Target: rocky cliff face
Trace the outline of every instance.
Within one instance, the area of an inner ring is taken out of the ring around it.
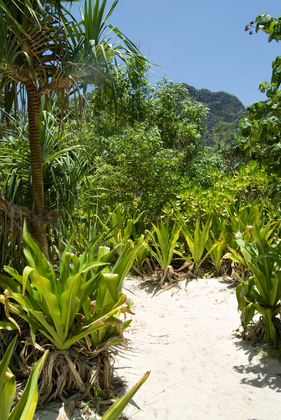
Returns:
[[[209,113],[205,121],[206,129],[202,135],[202,141],[207,145],[215,145],[220,138],[225,142],[228,143],[239,124],[239,120],[247,116],[247,111],[243,104],[237,97],[226,92],[212,92],[207,89],[196,89],[192,86],[182,83],[188,91],[191,98],[192,99],[202,103],[209,108]]]

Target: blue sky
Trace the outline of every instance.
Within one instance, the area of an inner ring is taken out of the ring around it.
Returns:
[[[256,18],[258,14],[267,12],[276,18],[281,12],[281,0],[139,0],[120,0],[110,19],[111,23],[122,31],[139,47],[142,52],[150,61],[159,65],[164,68],[152,67],[152,83],[164,76],[176,82],[183,82],[193,86],[198,89],[205,88],[214,91],[225,91],[235,95],[247,106],[254,102],[266,99],[265,95],[259,92],[259,81],[270,81],[271,73],[271,64],[277,55],[281,55],[281,43],[274,42],[268,43],[267,35],[261,32],[251,35],[244,31],[245,25]]]

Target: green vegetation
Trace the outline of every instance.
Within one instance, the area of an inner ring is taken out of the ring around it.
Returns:
[[[201,141],[208,145],[230,144],[235,132],[238,128],[240,119],[247,117],[247,110],[238,98],[226,92],[212,92],[206,89],[196,89],[192,86],[185,84],[182,85],[186,88],[191,99],[200,102],[209,109],[208,115],[204,121],[206,125],[206,129],[202,134]]]
[[[202,222],[202,229],[200,229],[200,221],[201,220],[197,219],[194,228],[194,235],[186,226],[183,230],[183,234],[191,254],[195,269],[198,274],[200,273],[199,269],[205,259],[215,248],[217,245],[217,243],[212,244],[212,245],[204,257],[203,254],[207,247],[207,243],[210,238],[210,231],[212,223],[212,219],[208,219],[205,225]]]
[[[112,387],[113,355],[108,349],[114,345],[126,344],[125,332],[131,321],[125,315],[131,313],[132,303],[123,292],[123,280],[131,269],[141,275],[156,276],[156,287],[168,288],[176,281],[201,275],[229,275],[237,284],[237,297],[244,337],[275,346],[281,346],[280,300],[281,296],[280,261],[280,174],[280,56],[274,61],[271,83],[263,82],[260,88],[267,93],[267,99],[248,108],[248,115],[238,99],[225,93],[213,93],[163,79],[151,86],[147,77],[150,65],[130,40],[108,22],[118,2],[86,0],[84,17],[77,23],[60,2],[28,1],[0,1],[1,17],[0,33],[1,145],[0,180],[1,184],[0,207],[0,357],[0,399],[11,393],[4,412],[7,419],[15,391],[16,377],[8,369],[9,364],[27,375],[34,369],[25,392],[26,404],[36,405],[37,379],[40,402],[70,396],[73,391],[90,400]],[[265,14],[257,17],[256,30],[262,29],[273,39],[280,40],[280,21]],[[116,419],[135,392],[147,378],[146,373],[136,387],[114,404],[104,418]],[[12,356],[15,342],[20,353],[25,345],[26,361]],[[14,337],[17,329],[24,337],[19,341]],[[39,380],[42,352],[45,363]],[[90,82],[94,87],[92,91],[85,90]],[[262,318],[255,325],[255,314]]]
[[[265,234],[254,224],[252,231],[254,243],[247,243],[241,239],[237,240],[238,245],[244,250],[245,259],[252,271],[253,275],[246,281],[241,280],[241,284],[237,288],[237,297],[242,315],[244,334],[248,325],[252,319],[256,310],[262,316],[261,321],[264,331],[260,331],[260,325],[255,326],[259,334],[264,335],[264,339],[266,343],[277,343],[277,334],[279,335],[281,330],[280,319],[276,317],[280,312],[281,287],[280,254],[280,244],[270,244]]]
[[[125,61],[127,56],[133,56],[138,60],[140,53],[130,40],[117,29],[106,23],[119,1],[114,1],[105,14],[106,0],[101,3],[85,0],[85,9],[81,21],[77,22],[60,1],[17,1],[13,0],[7,5],[6,1],[0,0],[1,15],[0,36],[0,43],[1,105],[4,111],[3,116],[7,116],[8,126],[13,113],[17,123],[22,117],[18,114],[23,112],[28,121],[29,156],[32,180],[32,195],[30,208],[17,212],[28,218],[32,234],[48,258],[48,247],[46,229],[47,223],[54,214],[46,212],[45,205],[44,184],[42,158],[42,122],[40,125],[40,110],[43,100],[50,104],[54,98],[60,101],[61,107],[61,113],[57,108],[56,117],[63,120],[65,116],[64,110],[67,105],[67,98],[72,94],[78,93],[81,89],[85,90],[89,83],[99,84],[101,79],[108,79],[108,68],[113,59],[117,57]],[[2,208],[7,203],[1,199]],[[25,105],[19,111],[19,104]]]
[[[156,260],[160,266],[161,270],[159,274],[159,285],[163,286],[165,282],[172,282],[172,279],[176,277],[176,274],[172,266],[172,260],[175,254],[182,255],[174,248],[176,248],[181,229],[182,229],[182,223],[178,221],[174,221],[173,226],[171,227],[168,219],[165,225],[162,219],[157,225],[152,224],[153,228],[153,231],[148,233],[151,239],[150,253]]]
[[[33,368],[21,397],[12,411],[13,402],[16,394],[16,386],[17,386],[14,374],[12,372],[8,367],[10,362],[11,358],[16,342],[16,336],[7,349],[3,358],[0,362],[0,416],[2,420],[32,420],[36,407],[38,399],[38,387],[37,382],[48,354],[47,350],[41,359],[37,361]]]

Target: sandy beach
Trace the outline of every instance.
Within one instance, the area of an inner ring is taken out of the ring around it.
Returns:
[[[125,280],[124,286],[126,295],[133,300],[135,313],[132,324],[125,334],[130,343],[127,350],[120,348],[115,363],[115,369],[118,375],[125,378],[128,386],[132,387],[147,370],[151,371],[150,376],[125,411],[125,419],[140,420],[226,419],[231,420],[281,420],[281,364],[277,360],[266,357],[236,335],[235,331],[239,326],[240,320],[233,283],[220,279],[203,279],[188,281],[182,281],[169,290],[156,290],[150,285],[135,278]],[[34,419],[41,420],[67,419],[67,415],[51,411],[47,409],[37,413]],[[77,411],[71,418],[77,417]]]

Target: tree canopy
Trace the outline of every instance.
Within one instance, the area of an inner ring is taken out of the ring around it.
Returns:
[[[47,223],[51,216],[46,210],[45,205],[43,172],[42,163],[42,139],[40,135],[40,110],[42,98],[46,96],[52,100],[54,94],[59,94],[62,99],[61,104],[61,118],[65,117],[63,104],[67,102],[71,94],[76,92],[81,94],[89,83],[97,84],[108,75],[108,68],[119,59],[126,61],[126,57],[133,57],[137,60],[142,56],[133,43],[117,28],[107,22],[118,3],[118,0],[113,1],[106,11],[107,0],[101,2],[92,0],[85,0],[84,14],[79,22],[75,20],[67,8],[67,4],[72,2],[36,0],[0,0],[0,101],[2,112],[2,119],[13,114],[14,118],[18,118],[17,110],[20,108],[28,114],[28,130],[32,184],[32,209],[21,210],[22,215],[28,219],[30,231],[47,255],[48,251],[46,228]],[[9,206],[1,197],[1,208],[8,213]]]

